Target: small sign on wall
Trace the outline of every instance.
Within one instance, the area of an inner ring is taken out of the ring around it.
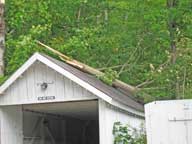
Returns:
[[[57,99],[56,98],[55,96],[40,96],[39,98],[38,96],[38,101],[53,100]]]

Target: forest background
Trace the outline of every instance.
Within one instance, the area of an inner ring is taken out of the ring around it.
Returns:
[[[134,96],[145,102],[149,102],[155,100],[192,98],[192,6],[192,0],[97,0],[7,0],[5,7],[6,34],[5,65],[5,76],[1,77],[1,82],[8,77],[26,61],[34,52],[38,51],[46,53],[56,58],[56,56],[40,47],[36,42],[38,40],[69,56],[104,72],[140,89]]]

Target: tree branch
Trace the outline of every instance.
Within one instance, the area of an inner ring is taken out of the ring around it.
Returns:
[[[96,76],[103,76],[104,74],[104,73],[94,68],[80,62],[76,60],[72,59],[60,52],[46,45],[39,41],[35,41],[38,42],[36,43],[42,46],[52,52],[57,55],[61,58],[61,60],[65,61],[66,63],[75,67],[83,71]],[[133,94],[134,95],[138,90],[139,89],[131,85],[125,83],[117,79],[116,79],[112,82],[112,86],[119,88],[120,88]]]

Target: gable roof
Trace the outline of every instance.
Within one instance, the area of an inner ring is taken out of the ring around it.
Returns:
[[[53,69],[59,73],[70,79],[81,86],[88,90],[100,98],[109,103],[111,103],[113,99],[114,100],[119,102],[127,106],[137,110],[139,111],[143,111],[143,105],[139,103],[132,99],[129,95],[125,95],[125,94],[110,86],[109,86],[101,81],[95,77],[79,70],[63,62],[57,60],[49,56],[42,54],[36,53],[25,63],[0,87],[0,94],[4,94],[2,93],[19,77],[31,66],[34,62],[39,61],[43,63],[49,67]]]

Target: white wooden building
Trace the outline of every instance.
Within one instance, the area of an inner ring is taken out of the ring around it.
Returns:
[[[145,105],[146,124],[147,136],[147,140],[148,144],[191,144],[192,142],[192,100],[171,100],[167,101],[156,101]]]
[[[45,55],[36,53],[13,74],[0,88],[0,144],[113,144],[113,138],[112,131],[114,122],[120,121],[120,122],[128,124],[133,127],[138,128],[144,120],[143,105],[139,104],[128,95],[112,87],[105,84],[96,78],[62,62]]]

